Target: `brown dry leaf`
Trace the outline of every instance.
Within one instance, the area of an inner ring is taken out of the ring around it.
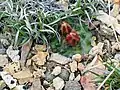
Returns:
[[[39,52],[31,58],[35,64],[40,65],[44,65],[46,61],[47,55],[48,57],[48,52],[43,52],[41,51]]]
[[[92,83],[90,82],[94,80],[94,82],[96,77],[98,77],[94,74],[92,73],[95,73],[99,75],[103,75],[106,71],[105,67],[102,62],[102,57],[101,59],[100,55],[96,55],[91,63],[87,65],[83,72],[89,71],[91,72],[88,72],[85,74],[86,75],[81,78],[81,83],[84,88],[84,90],[96,90],[95,88],[95,84],[93,81]]]
[[[15,73],[19,71],[20,71],[20,63],[18,62],[13,62],[8,64],[4,67],[4,71],[8,72],[13,75]]]
[[[31,48],[32,42],[34,41],[30,40],[29,42],[22,46],[21,51],[21,58],[20,62],[22,67],[24,67],[28,54]]]
[[[103,75],[105,71],[105,67],[102,62],[102,58],[98,55],[96,55],[90,64],[87,65],[83,72],[90,71],[91,71],[100,75]]]
[[[18,72],[13,74],[13,77],[17,79],[18,79],[18,80],[20,84],[24,84],[25,82],[29,82],[30,80],[30,82],[34,79],[32,77],[33,75],[30,71],[29,69],[24,69],[26,70],[20,71]]]
[[[89,76],[83,75],[85,76],[81,76],[80,82],[82,86],[84,89],[85,90],[96,90],[94,82],[92,82],[91,78]]]

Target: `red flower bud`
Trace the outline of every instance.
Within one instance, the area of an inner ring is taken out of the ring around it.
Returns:
[[[80,41],[80,38],[76,31],[72,30],[74,31],[71,31],[68,35],[67,33],[66,40],[66,41],[69,45],[74,46]]]
[[[71,27],[67,22],[63,21],[60,28],[62,34],[67,34],[71,32],[72,28]]]

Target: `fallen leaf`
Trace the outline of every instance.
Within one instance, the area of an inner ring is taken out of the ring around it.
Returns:
[[[85,90],[96,90],[95,85],[92,81],[89,76],[81,76],[80,81],[81,84],[84,89]]]
[[[32,79],[33,75],[30,71],[29,69],[24,69],[26,70],[23,70],[13,74],[13,77],[17,79],[18,80],[20,84],[24,84],[26,82],[30,82],[34,79],[33,78]]]
[[[21,62],[21,67],[24,67],[28,54],[31,48],[32,43],[33,41],[31,39],[30,41],[22,46],[21,51],[21,57],[20,64]]]
[[[39,52],[31,58],[34,62],[35,64],[40,65],[44,65],[46,61],[47,55],[48,57],[48,52]]]
[[[12,75],[17,72],[20,71],[20,63],[18,62],[12,62],[8,64],[4,67],[4,71],[8,72]]]

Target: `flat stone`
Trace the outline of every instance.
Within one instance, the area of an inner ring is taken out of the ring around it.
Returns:
[[[56,76],[61,73],[61,67],[60,66],[56,66],[53,70],[54,71],[50,74],[52,74]]]
[[[77,70],[77,62],[74,60],[73,62],[69,64],[71,71],[72,72],[78,71]]]
[[[55,77],[57,78],[53,79],[53,85],[55,88],[55,90],[62,90],[64,86],[64,80],[59,77]]]
[[[67,81],[65,87],[65,89],[63,90],[81,90],[81,88],[80,84],[76,81]]]
[[[70,80],[69,79],[69,76],[70,74],[68,70],[64,69],[62,69],[60,75],[59,73],[59,77],[65,80],[66,81]]]
[[[66,57],[62,55],[57,53],[53,53],[50,58],[49,61],[53,61],[60,64],[64,65],[70,62],[71,61],[73,61],[71,59]]]
[[[52,72],[46,71],[45,76],[45,80],[49,82],[50,81],[51,81],[56,77],[52,74],[50,73]]]
[[[69,77],[70,82],[71,81],[75,79],[75,77],[74,73],[71,73]]]

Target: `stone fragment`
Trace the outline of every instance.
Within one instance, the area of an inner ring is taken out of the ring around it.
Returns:
[[[50,74],[52,74],[56,76],[61,73],[61,67],[60,66],[56,66],[53,70],[54,71]]]
[[[69,64],[71,72],[73,72],[77,71],[77,62],[74,60],[73,62]]]
[[[64,86],[64,80],[59,77],[55,77],[57,78],[53,79],[53,85],[55,88],[55,90],[62,90]]]
[[[60,64],[64,65],[70,62],[71,60],[71,59],[57,53],[53,53],[50,58],[49,61],[53,61]]]

